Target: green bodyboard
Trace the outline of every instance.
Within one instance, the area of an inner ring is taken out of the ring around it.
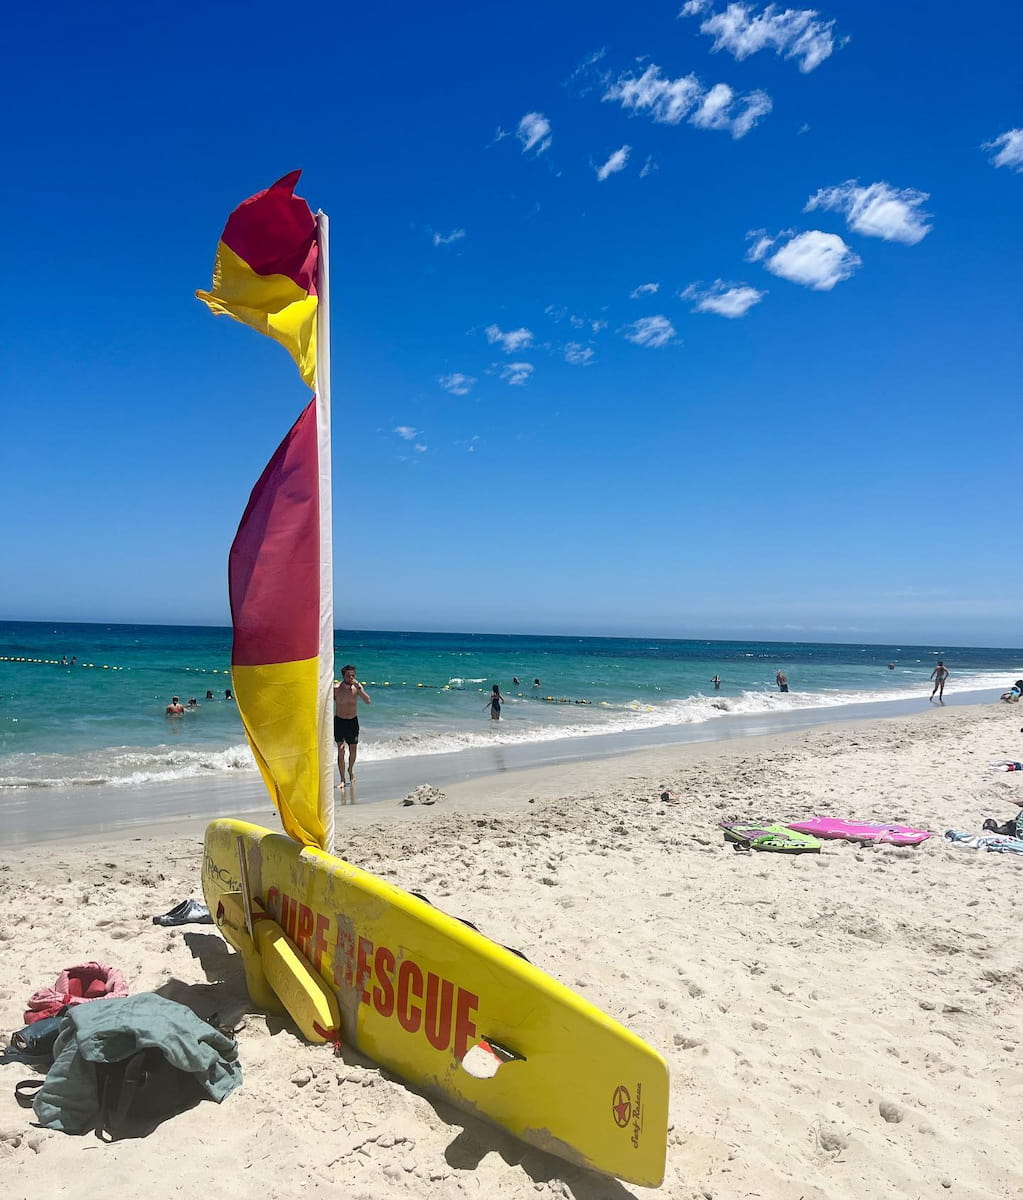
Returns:
[[[820,840],[812,836],[794,831],[779,823],[766,824],[736,821],[721,824],[725,839],[755,850],[788,853],[819,853],[822,845]]]

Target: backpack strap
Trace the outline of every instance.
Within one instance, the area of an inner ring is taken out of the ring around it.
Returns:
[[[29,1108],[33,1106],[35,1093],[44,1085],[45,1079],[34,1078],[20,1081],[15,1086],[15,1099],[22,1108]]]
[[[96,1123],[96,1133],[101,1140],[112,1141],[119,1137],[123,1129],[127,1115],[142,1085],[146,1082],[149,1072],[147,1066],[148,1051],[143,1048],[121,1063],[109,1064],[100,1073],[99,1114]],[[119,1086],[113,1094],[118,1078]]]

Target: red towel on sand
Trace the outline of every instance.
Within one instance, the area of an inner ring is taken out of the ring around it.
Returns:
[[[40,989],[28,999],[28,1010],[23,1014],[26,1025],[56,1014],[66,1007],[105,997],[127,997],[128,988],[121,972],[115,968],[92,962],[67,967],[58,977],[53,988]]]

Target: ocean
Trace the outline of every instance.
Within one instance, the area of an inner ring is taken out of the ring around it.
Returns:
[[[353,662],[374,703],[359,708],[362,725],[361,762],[517,745],[531,745],[645,730],[654,738],[680,726],[713,723],[708,736],[729,736],[729,719],[744,714],[791,713],[930,696],[928,677],[939,658],[951,669],[948,692],[1003,690],[1023,673],[1023,649],[993,648],[455,634],[338,630],[335,637],[336,669]],[[0,788],[5,791],[90,785],[139,786],[150,782],[256,773],[234,703],[224,695],[230,684],[230,628],[0,622]],[[198,707],[176,720],[163,712],[172,695],[197,699]],[[490,721],[488,697],[495,682],[508,699],[499,722]],[[777,669],[785,671],[791,690],[783,695],[774,684]],[[716,673],[723,680],[717,692],[710,681]]]

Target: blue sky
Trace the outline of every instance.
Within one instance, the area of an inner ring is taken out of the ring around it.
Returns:
[[[1023,198],[1023,102],[1016,58],[1023,30],[1019,7],[840,3],[814,10],[675,3],[342,6],[290,26],[280,5],[184,3],[171,7],[120,4],[24,6],[7,23],[4,335],[0,347],[3,618],[227,623],[226,553],[250,487],[307,397],[289,357],[274,343],[206,311],[192,292],[208,285],[217,239],[230,208],[295,166],[305,170],[299,192],[331,215],[337,625],[344,627],[1019,644],[1020,205]]]

